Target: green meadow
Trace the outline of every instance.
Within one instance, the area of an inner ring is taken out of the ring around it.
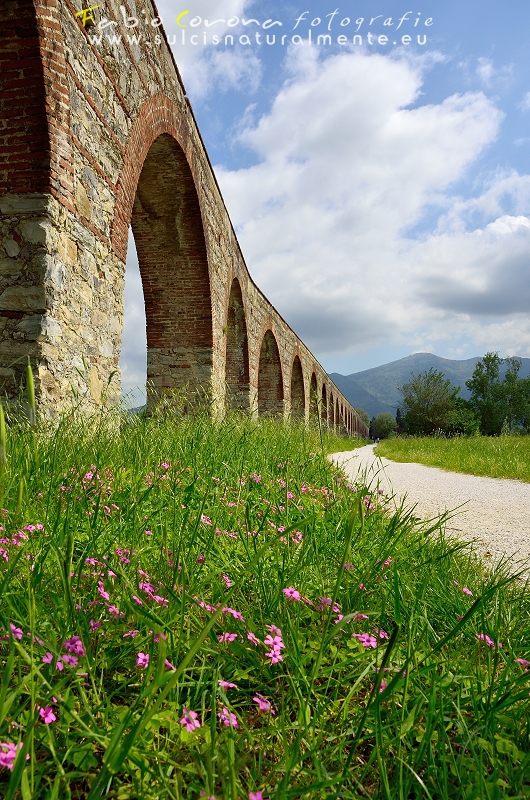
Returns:
[[[448,470],[482,476],[488,476],[498,478],[510,478],[530,482],[530,436],[474,436],[470,437],[438,438],[434,437],[397,437],[387,439],[379,443],[376,449],[376,454],[398,462],[415,462]]]
[[[54,426],[11,425],[0,461],[0,796],[6,799],[170,800],[210,798],[233,800],[462,798],[527,798],[530,794],[530,602],[528,588],[501,570],[488,574],[462,545],[444,538],[440,523],[417,526],[406,508],[391,513],[384,498],[360,476],[352,485],[326,460],[327,453],[356,446],[315,430],[236,416],[217,423],[205,417],[171,419],[166,416],[119,418],[103,415],[88,421],[66,416]]]

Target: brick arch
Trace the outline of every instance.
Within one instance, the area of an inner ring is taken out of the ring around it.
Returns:
[[[73,184],[73,169],[68,131],[70,113],[64,43],[61,30],[59,5],[28,0],[4,0],[0,6],[0,28],[2,39],[11,46],[4,49],[0,57],[0,72],[2,76],[2,96],[0,102],[4,156],[0,163],[0,184],[10,193],[49,192],[65,205],[71,203]]]
[[[284,389],[281,360],[277,342],[272,330],[268,329],[264,334],[260,350],[258,373],[258,414],[267,416],[282,415],[284,410]]]
[[[309,414],[310,420],[318,420],[318,409],[319,405],[318,392],[318,385],[316,373],[313,371],[311,375],[310,383],[309,396]]]
[[[194,164],[188,159],[189,145],[186,134],[182,110],[164,94],[155,94],[145,101],[140,107],[132,126],[123,150],[123,159],[121,169],[114,188],[115,208],[111,229],[111,244],[114,251],[122,260],[126,258],[128,229],[132,215],[136,192],[143,165],[154,142],[163,134],[167,134],[177,142],[187,166],[187,173],[186,177],[188,189],[195,192],[199,210],[202,216],[200,184],[195,174]]]
[[[331,428],[334,429],[335,427],[336,422],[335,417],[335,408],[336,402],[332,391],[330,394],[330,411],[329,420]]]
[[[303,369],[300,358],[297,354],[293,361],[291,373],[291,416],[298,419],[305,417],[305,393]]]
[[[326,384],[325,383],[322,385],[321,406],[320,413],[323,424],[327,426],[328,418],[328,405]]]
[[[228,305],[226,328],[226,374],[227,396],[226,406],[233,409],[248,410],[250,402],[249,391],[249,361],[247,325],[243,298],[240,284],[238,279],[234,278],[232,282]]]
[[[138,46],[96,45],[76,13],[81,0],[1,0],[0,5],[0,35],[5,42],[0,55],[0,138],[4,147],[0,163],[0,223],[0,259],[6,264],[0,279],[0,392],[11,399],[17,399],[27,357],[33,366],[37,401],[43,414],[52,416],[78,400],[82,408],[107,407],[120,403],[119,361],[123,316],[123,280],[130,223],[135,230],[149,312],[150,376],[160,390],[187,382],[211,389],[212,411],[219,417],[225,408],[227,343],[223,330],[227,324],[233,276],[237,273],[247,315],[250,405],[255,408],[258,392],[259,357],[264,331],[274,331],[275,360],[270,358],[272,332],[265,343],[260,373],[271,373],[276,359],[275,410],[284,406],[283,375],[291,377],[293,356],[298,353],[303,369],[305,411],[307,415],[310,375],[313,370],[320,390],[324,381],[337,402],[340,393],[316,359],[251,278],[177,68],[162,31],[146,30]],[[120,0],[108,0],[96,5],[95,19],[121,20]],[[139,14],[152,10],[153,0],[135,0]],[[161,32],[160,48],[151,46]]]
[[[213,339],[211,298],[207,254],[199,201],[191,171],[181,146],[171,134],[163,133],[153,140],[143,161],[135,190],[131,212],[131,225],[135,240],[144,295],[147,335],[147,370],[148,406],[167,389],[178,387],[210,390]]]

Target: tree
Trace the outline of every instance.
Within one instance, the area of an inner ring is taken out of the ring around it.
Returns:
[[[438,430],[449,432],[451,427],[449,421],[450,415],[456,411],[459,389],[440,371],[432,368],[424,372],[412,376],[410,382],[400,387],[403,398],[401,409],[403,423],[407,432],[412,434],[429,435]]]
[[[393,415],[387,412],[382,412],[373,418],[371,426],[372,434],[372,438],[381,439],[386,438],[397,429],[397,424]]]
[[[497,435],[501,432],[505,416],[504,398],[500,383],[500,368],[503,360],[497,353],[489,352],[477,363],[471,379],[465,383],[471,394],[471,404],[480,420],[480,428],[482,433],[486,435]]]
[[[497,353],[489,352],[477,364],[470,380],[465,383],[471,393],[470,404],[480,421],[480,430],[485,435],[499,435],[505,431],[523,430],[528,431],[530,427],[530,380],[518,378],[522,362],[516,358],[501,358]],[[503,380],[501,380],[501,369],[502,365],[507,365]]]

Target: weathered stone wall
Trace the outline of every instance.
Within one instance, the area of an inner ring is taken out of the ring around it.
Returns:
[[[295,405],[300,406],[301,380],[299,365],[291,379],[296,356],[302,368],[304,413],[309,416],[310,380],[315,373],[320,412],[326,420],[353,433],[366,434],[365,427],[316,360],[251,280],[171,53],[159,29],[143,26],[143,45],[93,43],[94,28],[86,28],[78,16],[82,0],[4,0],[0,10],[0,378],[3,393],[15,395],[28,357],[33,364],[40,407],[50,414],[71,403],[76,396],[86,403],[114,403],[119,397],[119,360],[123,322],[123,288],[128,229],[132,225],[138,252],[146,307],[150,401],[169,388],[199,385],[211,395],[216,411],[221,414],[227,390],[236,407],[290,415],[292,384],[295,388]],[[121,4],[129,15],[154,19],[158,14],[151,0],[104,0],[93,16],[119,22]],[[278,382],[260,383],[260,377],[279,374],[282,388],[278,398]]]

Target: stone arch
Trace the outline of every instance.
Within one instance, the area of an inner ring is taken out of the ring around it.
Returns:
[[[259,358],[258,379],[258,414],[272,416],[282,415],[284,410],[284,393],[281,361],[276,338],[269,328],[265,333],[262,341]]]
[[[303,370],[300,358],[297,354],[293,361],[291,376],[291,418],[300,419],[305,417],[305,394]]]
[[[170,133],[162,133],[151,143],[141,167],[131,209],[131,223],[137,251],[144,295],[147,333],[147,371],[148,407],[166,390],[176,388],[210,391],[213,339],[209,273],[205,239],[197,191],[190,168],[182,148]]]
[[[324,382],[322,386],[321,404],[320,413],[322,422],[325,427],[328,423],[328,405],[326,384]]]
[[[329,417],[330,421],[330,425],[333,430],[335,429],[336,420],[335,419],[335,407],[336,401],[332,391],[330,394],[330,415]]]
[[[310,420],[314,421],[318,420],[319,409],[318,388],[317,378],[314,370],[311,375],[309,395],[309,414]]]
[[[249,410],[249,368],[248,339],[245,310],[241,288],[238,278],[233,278],[228,305],[226,328],[226,381],[227,391],[226,404],[227,408],[243,410]]]

